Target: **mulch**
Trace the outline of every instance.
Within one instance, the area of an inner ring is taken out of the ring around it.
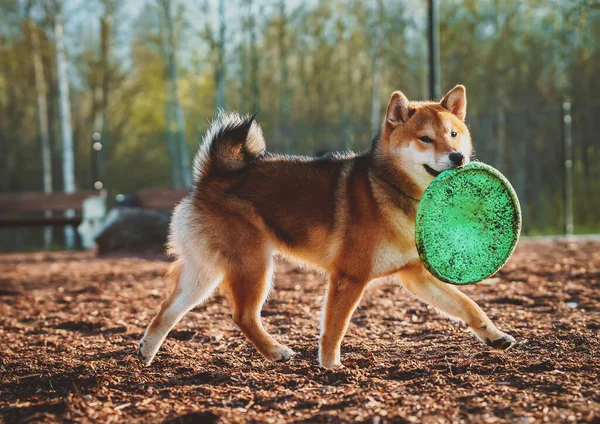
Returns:
[[[391,283],[370,287],[353,318],[342,348],[343,369],[323,370],[317,364],[319,317],[325,287],[322,276],[284,261],[278,261],[274,292],[262,312],[266,328],[297,352],[288,363],[267,363],[231,322],[229,301],[219,295],[189,313],[172,332],[150,367],[142,367],[134,354],[143,331],[170,289],[161,279],[170,264],[160,256],[151,255],[99,258],[92,252],[68,252],[0,255],[0,421],[7,422],[268,422],[392,422],[439,423],[452,422],[600,422],[600,241],[576,241],[522,240],[513,258],[493,279],[462,289],[481,305],[499,328],[515,336],[520,344],[505,352],[494,351],[476,341],[466,328],[443,317]]]

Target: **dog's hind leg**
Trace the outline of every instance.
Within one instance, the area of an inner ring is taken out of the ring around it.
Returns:
[[[229,269],[224,280],[224,288],[230,293],[233,306],[233,320],[243,333],[264,357],[272,361],[288,361],[295,353],[287,347],[277,342],[264,328],[261,321],[260,313],[263,305],[267,298],[272,285],[273,263],[272,255],[259,254],[247,256],[239,263]]]
[[[221,281],[217,273],[209,270],[199,270],[192,264],[180,259],[172,265],[172,268],[164,279],[175,281],[175,286],[171,294],[162,304],[158,313],[150,323],[140,343],[137,356],[144,365],[149,365],[170,331],[188,311],[208,298]]]
[[[460,319],[467,324],[481,341],[496,349],[507,349],[515,343],[515,339],[511,336],[500,331],[491,321],[480,307],[471,299],[454,286],[440,281],[435,278],[419,263],[405,268],[398,273],[401,281],[405,288],[415,296],[452,317]]]

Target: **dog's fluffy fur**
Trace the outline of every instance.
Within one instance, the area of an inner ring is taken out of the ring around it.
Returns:
[[[175,210],[171,224],[169,251],[176,259],[167,278],[175,282],[175,288],[149,326],[140,345],[138,356],[144,364],[149,365],[167,334],[186,312],[206,299],[219,285],[230,295],[233,306],[233,320],[262,355],[273,362],[291,359],[293,351],[275,340],[261,325],[260,311],[271,289],[274,252],[280,252],[322,270],[329,278],[327,294],[323,307],[319,356],[320,364],[328,368],[340,365],[340,346],[351,316],[369,282],[377,278],[396,275],[410,293],[470,326],[479,339],[496,348],[508,348],[515,340],[498,330],[481,309],[456,287],[440,282],[424,269],[416,251],[414,240],[414,222],[419,199],[436,174],[467,163],[472,151],[470,134],[464,122],[466,111],[466,94],[463,86],[457,86],[440,102],[409,102],[401,92],[393,92],[383,121],[380,136],[375,139],[371,149],[364,154],[340,153],[317,158],[283,156],[266,153],[262,130],[252,116],[242,117],[235,113],[220,112],[205,136],[194,165],[194,184],[192,192]]]

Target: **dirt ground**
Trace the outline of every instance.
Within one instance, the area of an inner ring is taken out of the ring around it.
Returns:
[[[559,242],[555,241],[522,241],[510,262],[494,279],[464,288],[503,330],[515,336],[520,343],[507,352],[492,351],[459,326],[409,296],[393,283],[370,287],[354,317],[342,347],[343,369],[323,370],[317,364],[318,319],[324,291],[323,278],[288,263],[278,262],[275,289],[263,312],[266,327],[298,353],[290,362],[273,364],[262,359],[231,321],[229,301],[218,295],[188,314],[170,335],[150,368],[140,367],[135,352],[142,333],[170,288],[161,280],[169,264],[159,256],[97,258],[93,252],[16,254],[0,255],[0,421],[7,422],[237,422],[334,422],[345,421],[378,422],[600,422],[600,241]]]

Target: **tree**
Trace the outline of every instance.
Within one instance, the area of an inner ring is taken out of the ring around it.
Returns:
[[[62,6],[60,0],[55,0],[54,5],[54,39],[56,47],[56,55],[58,86],[60,122],[62,143],[62,165],[64,193],[75,193],[75,174],[71,120],[71,110],[68,79],[67,72],[67,61],[65,55],[65,49],[63,35],[63,25]],[[72,249],[74,245],[75,237],[73,226],[67,226],[65,229],[65,244],[68,249]],[[66,210],[65,215],[69,217],[74,216],[74,210]]]
[[[105,163],[107,156],[106,152],[109,145],[109,136],[108,111],[110,88],[111,75],[110,56],[111,32],[111,24],[115,10],[119,3],[114,0],[101,0],[105,12],[100,17],[100,58],[98,62],[94,64],[95,74],[100,76],[100,81],[95,77],[93,84],[93,128],[92,143],[94,155],[93,163],[94,173],[93,171],[94,186],[98,189],[106,186],[106,180]]]
[[[215,83],[214,104],[215,109],[224,109],[226,104],[225,97],[225,74],[226,58],[225,54],[226,34],[227,27],[225,11],[225,4],[224,0],[218,0],[218,25],[215,32],[211,26],[211,22],[207,19],[204,29],[201,34],[202,38],[207,42],[210,50],[216,58],[216,62],[214,66],[214,79]],[[204,8],[205,17],[209,15],[210,11],[207,2]]]
[[[183,186],[181,172],[186,148],[194,148],[216,106],[256,113],[273,151],[306,154],[345,147],[357,150],[367,149],[381,121],[386,96],[399,88],[412,100],[428,98],[425,2],[348,0],[291,3],[278,0],[199,0],[195,2],[168,1],[170,19],[165,19],[165,0],[147,0],[135,20],[128,19],[133,31],[117,31],[119,11],[130,15],[131,7],[116,8],[120,0],[97,0],[71,14],[64,3],[70,29],[77,26],[81,37],[64,37],[68,54],[73,147],[77,164],[75,179],[84,187],[89,176],[90,133],[100,132],[111,190],[125,193],[156,186]],[[588,231],[597,231],[600,149],[597,139],[600,90],[595,82],[600,71],[600,10],[589,1],[554,2],[550,5],[542,0],[440,1],[441,89],[462,83],[468,87],[469,121],[478,158],[500,168],[518,189],[527,220],[524,229],[544,232],[560,230],[564,160],[562,156],[560,107],[565,96],[572,98],[576,227],[586,222]],[[29,0],[0,0],[0,188],[11,191],[43,189],[43,160],[33,40],[23,12]],[[58,81],[54,38],[45,35],[41,25],[52,28],[53,8],[42,14],[55,0],[31,0],[40,44],[43,74],[47,87],[48,138],[52,153],[54,190],[62,186]],[[101,6],[107,1],[112,3],[114,20]],[[88,23],[101,21],[100,29]],[[240,10],[230,12],[233,2]]]
[[[215,101],[215,108],[220,109],[218,108],[225,109],[225,99],[224,95],[225,91],[225,36],[226,30],[225,9],[224,0],[219,0],[219,5],[218,9],[219,17],[219,24],[218,39],[216,43],[216,48],[218,57],[216,70],[215,73],[216,88]]]
[[[276,138],[278,142],[282,142],[286,153],[291,153],[291,140],[286,128],[289,123],[290,91],[288,77],[289,72],[288,67],[287,24],[287,18],[285,4],[285,0],[279,0],[279,17],[277,39],[279,62],[279,76],[280,80],[279,85],[279,111],[276,132]]]
[[[28,0],[26,8],[25,20],[28,31],[31,44],[31,50],[34,68],[35,85],[38,116],[39,132],[42,162],[43,184],[43,189],[45,193],[51,193],[53,190],[52,177],[52,163],[50,143],[49,138],[48,111],[46,95],[47,91],[38,29],[31,16],[31,12],[33,5],[33,0]],[[44,228],[44,244],[46,249],[49,249],[52,243],[52,227],[48,226]],[[46,217],[52,216],[52,211],[47,211],[43,212]]]
[[[382,0],[377,0],[377,14],[378,18],[376,24],[376,33],[373,50],[373,66],[372,70],[373,76],[373,81],[371,109],[371,131],[373,135],[377,134],[381,127],[381,123],[382,119],[381,114],[381,78],[383,58],[381,54],[384,34],[383,19],[384,21],[384,8]]]
[[[253,0],[242,0],[241,5],[246,12],[243,25],[244,40],[243,41],[244,45],[240,50],[244,56],[241,57],[242,79],[246,85],[241,89],[245,93],[246,107],[250,112],[255,113],[259,111],[260,98],[259,79],[259,61],[257,45],[257,26]]]
[[[178,93],[177,62],[177,42],[174,27],[174,18],[172,12],[172,0],[159,0],[163,10],[163,16],[165,29],[166,33],[163,32],[163,51],[166,62],[165,75],[165,85],[170,104],[167,111],[167,131],[171,134],[175,134],[177,142],[176,146],[179,152],[179,161],[174,162],[181,164],[181,174],[183,187],[189,188],[191,185],[191,177],[189,152],[185,140],[185,133],[183,113],[179,101]],[[180,187],[179,181],[176,185],[176,187]],[[170,142],[175,145],[173,141]]]

